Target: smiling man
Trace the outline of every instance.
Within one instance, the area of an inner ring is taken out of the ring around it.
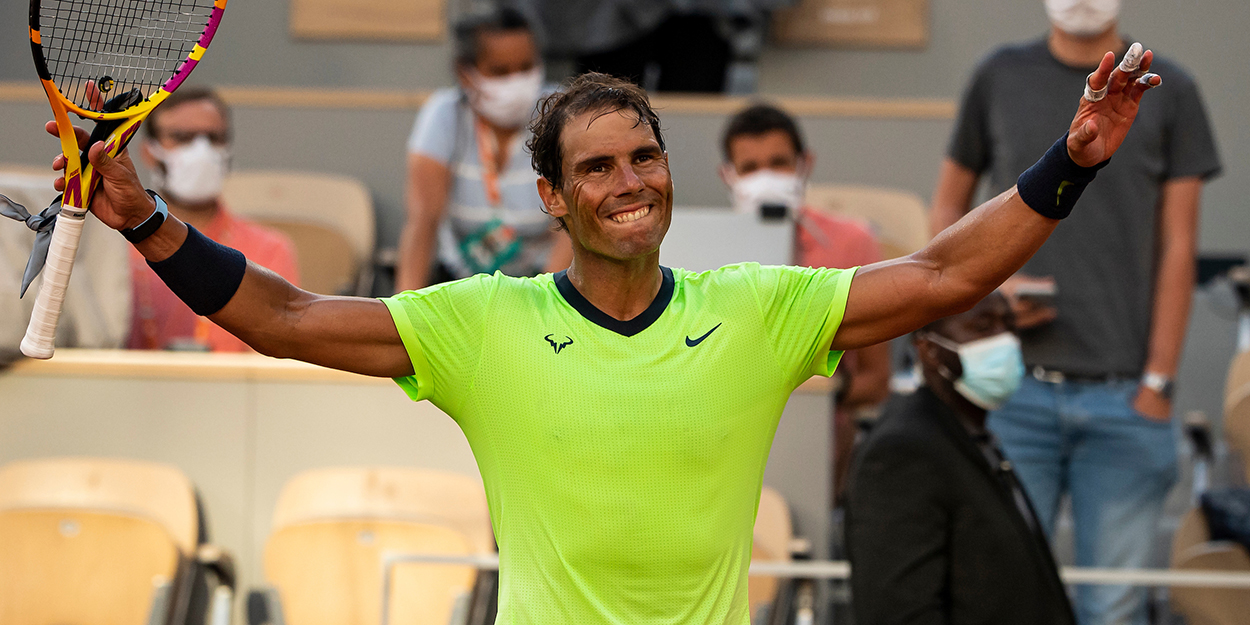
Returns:
[[[1124,139],[1143,92],[1159,80],[1114,71],[1110,54],[1090,80],[1095,89],[1109,84],[1109,95],[1097,103],[1082,101],[1068,139],[1058,142],[1016,189],[995,198],[913,256],[852,271],[741,265],[699,274],[659,266],[659,247],[671,219],[673,185],[659,122],[643,90],[604,75],[586,74],[543,101],[530,145],[544,207],[569,230],[575,258],[568,271],[529,278],[481,275],[380,300],[324,296],[303,292],[173,218],[165,219],[136,180],[126,156],[111,161],[95,146],[89,158],[106,179],[91,208],[110,227],[129,230],[131,240],[173,290],[192,306],[263,353],[375,376],[393,377],[414,400],[429,399],[458,422],[475,453],[484,481],[502,562],[498,623],[649,623],[746,625],[749,621],[746,576],[761,478],[776,425],[790,392],[811,375],[830,375],[844,350],[881,342],[973,305],[1019,268],[1046,238],[1096,169]],[[1054,192],[1062,181],[1068,185],[1057,208]]]

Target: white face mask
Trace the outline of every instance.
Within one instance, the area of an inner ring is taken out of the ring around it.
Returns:
[[[540,93],[544,74],[541,66],[537,66],[530,70],[518,72],[498,77],[483,77],[474,70],[469,70],[473,85],[470,97],[472,108],[493,124],[501,128],[518,128],[528,123],[533,115],[536,103]]]
[[[154,142],[150,145],[153,155],[163,164],[163,171],[159,166],[154,172],[155,186],[168,194],[172,200],[195,204],[213,200],[220,195],[228,168],[230,156],[227,149],[213,145],[206,136],[201,134],[188,144],[171,149],[165,149]]]
[[[1024,368],[1021,352],[1021,344],[1017,336],[1010,332],[1004,332],[993,336],[960,344],[930,332],[925,338],[938,345],[958,354],[963,374],[953,382],[954,389],[975,405],[987,410],[997,410],[1017,391],[1024,374]],[[940,370],[949,379],[949,372],[942,366]]]
[[[792,215],[802,204],[805,187],[805,178],[796,173],[788,173],[767,169],[761,169],[739,178],[735,177],[731,178],[730,200],[734,212],[745,214],[761,214],[761,207],[766,205],[785,206],[787,215]]]
[[[1117,20],[1120,9],[1120,0],[1045,0],[1045,6],[1048,17],[1052,24],[1067,33],[1079,37],[1089,37],[1103,33]]]

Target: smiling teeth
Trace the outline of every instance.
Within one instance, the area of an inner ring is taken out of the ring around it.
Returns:
[[[650,208],[648,205],[641,208],[627,213],[618,214],[612,217],[612,220],[618,223],[628,223],[639,219],[649,214]]]

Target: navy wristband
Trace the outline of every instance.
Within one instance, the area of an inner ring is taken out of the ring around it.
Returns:
[[[247,260],[241,252],[214,242],[188,224],[187,239],[176,252],[164,260],[157,262],[147,261],[149,265],[171,290],[198,315],[206,316],[216,313],[228,303],[238,289],[246,270]]]
[[[1018,194],[1027,205],[1042,216],[1054,219],[1063,219],[1069,215],[1086,186],[1095,178],[1097,171],[1109,164],[1110,158],[1091,167],[1078,166],[1069,156],[1066,145],[1068,137],[1066,132],[1063,137],[1052,146],[1039,161],[1019,176],[1017,183]]]

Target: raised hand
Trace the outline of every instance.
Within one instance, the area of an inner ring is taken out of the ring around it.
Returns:
[[[88,157],[96,173],[101,179],[99,186],[92,195],[89,209],[104,223],[111,228],[118,230],[135,227],[151,216],[155,209],[155,203],[145,192],[126,149],[114,157],[109,157],[103,141],[89,147]],[[76,126],[75,131],[80,145],[85,145],[89,138],[89,132]],[[58,155],[53,162],[53,170],[64,171],[66,164],[65,155]],[[62,192],[66,189],[63,175],[54,182],[54,189]],[[49,121],[44,128],[54,136],[58,135],[55,122]]]
[[[1139,103],[1145,91],[1160,85],[1162,80],[1158,75],[1148,73],[1154,54],[1148,50],[1142,52],[1141,44],[1135,42],[1126,54],[1126,62],[1116,67],[1114,52],[1105,53],[1097,70],[1088,76],[1086,96],[1081,98],[1077,113],[1070,126],[1067,146],[1070,157],[1080,166],[1087,167],[1095,165],[1111,157],[1123,141],[1137,114]],[[1134,60],[1139,60],[1139,65],[1133,68]]]

